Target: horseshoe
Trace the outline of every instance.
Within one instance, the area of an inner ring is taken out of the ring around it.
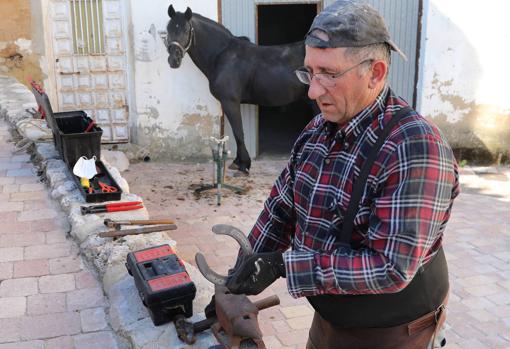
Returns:
[[[212,230],[215,234],[222,235],[227,235],[233,238],[237,241],[241,248],[244,255],[249,255],[253,253],[251,245],[249,241],[242,231],[232,226],[224,224],[218,224],[213,226]],[[212,270],[209,266],[205,259],[204,255],[199,252],[195,256],[195,260],[198,268],[202,274],[207,280],[216,285],[221,286],[226,286],[227,277],[219,274]]]

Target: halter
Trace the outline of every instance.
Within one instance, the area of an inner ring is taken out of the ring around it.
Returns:
[[[183,47],[179,42],[175,41],[168,43],[168,47],[172,45],[177,46],[181,51],[183,56],[188,51],[192,44],[194,37],[194,29],[190,22],[191,31],[190,29],[190,35],[186,47]]]

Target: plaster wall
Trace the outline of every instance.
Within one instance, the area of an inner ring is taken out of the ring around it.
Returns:
[[[420,63],[421,77],[418,89],[421,96],[418,106],[423,115],[432,119],[443,131],[456,151],[458,160],[473,160],[491,162],[508,161],[510,152],[510,100],[506,84],[510,77],[510,73],[506,68],[506,62],[510,54],[510,27],[506,25],[510,8],[510,2],[498,0],[485,0],[481,6],[480,1],[452,0],[425,0],[422,37],[422,58]]]
[[[0,72],[14,77],[20,82],[26,84],[27,77],[31,77],[37,80],[42,80],[44,75],[40,66],[40,61],[44,51],[41,33],[43,32],[42,22],[40,16],[31,16],[35,13],[40,13],[40,0],[10,0],[8,1],[0,1],[0,12],[2,16],[0,23]]]
[[[130,0],[130,40],[133,44],[132,51],[133,62],[131,66],[134,79],[133,90],[134,88],[135,112],[130,115],[131,121],[132,139],[146,149],[154,157],[166,159],[184,159],[190,157],[210,157],[209,136],[219,136],[221,109],[219,103],[209,92],[208,81],[187,55],[183,59],[181,67],[177,69],[171,69],[167,62],[168,54],[158,31],[165,31],[169,18],[167,12],[169,2],[164,0],[138,1]],[[172,3],[176,11],[184,12],[187,6],[202,15],[217,21],[217,1],[175,0]]]

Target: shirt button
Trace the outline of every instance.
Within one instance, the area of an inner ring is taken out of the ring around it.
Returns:
[[[345,142],[343,146],[345,148],[343,149],[348,149],[350,145],[348,142]]]
[[[329,159],[325,159],[325,164],[330,164],[331,160]]]

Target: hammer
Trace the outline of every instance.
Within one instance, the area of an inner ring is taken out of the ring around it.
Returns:
[[[113,228],[117,230],[120,230],[122,225],[146,225],[167,224],[175,224],[175,222],[171,220],[167,219],[155,220],[131,220],[117,221],[107,218],[104,221],[104,225],[110,228]]]

